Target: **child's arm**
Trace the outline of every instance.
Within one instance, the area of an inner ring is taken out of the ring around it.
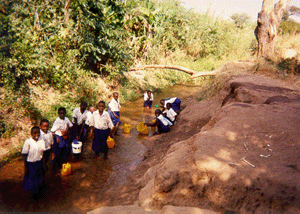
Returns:
[[[85,123],[85,121],[82,121],[82,124],[80,132],[78,136],[77,137],[78,141],[79,140],[81,135],[82,135],[84,129]]]
[[[157,119],[156,122],[152,123],[144,123],[146,126],[155,127],[157,122]]]

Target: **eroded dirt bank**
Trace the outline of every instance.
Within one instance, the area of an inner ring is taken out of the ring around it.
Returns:
[[[134,182],[136,189],[140,189],[138,201],[139,206],[147,210],[156,210],[168,205],[197,207],[222,212],[230,210],[231,211],[263,213],[270,212],[285,212],[300,213],[300,207],[300,165],[300,145],[300,93],[299,88],[293,87],[285,83],[263,76],[241,75],[231,79],[217,97],[208,101],[198,102],[194,99],[186,100],[188,104],[181,114],[177,125],[173,127],[170,133],[152,137],[145,143],[148,150],[143,162],[137,167],[135,176],[139,179]]]

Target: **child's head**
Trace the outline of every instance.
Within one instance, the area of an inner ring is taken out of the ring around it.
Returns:
[[[82,101],[80,105],[80,109],[82,113],[86,110],[87,106],[87,102],[83,101]]]
[[[90,106],[89,109],[90,112],[92,113],[96,110],[94,106]]]
[[[168,110],[171,108],[171,104],[169,103],[167,103],[166,106]]]
[[[113,95],[113,97],[116,101],[118,98],[118,92],[114,92]]]
[[[165,100],[163,99],[161,99],[160,102],[163,106],[165,102]]]
[[[147,94],[150,98],[151,94],[151,91],[149,90],[148,89]]]
[[[61,106],[58,110],[58,114],[60,119],[64,119],[66,114],[66,108],[62,107]]]
[[[159,109],[156,109],[155,112],[156,117],[160,116],[162,113],[163,112]]]
[[[35,126],[31,128],[31,135],[33,140],[38,141],[38,140],[40,136],[40,128],[37,126]]]
[[[40,128],[44,133],[48,133],[47,132],[49,129],[49,121],[46,119],[42,119],[40,123]]]
[[[103,112],[105,108],[105,102],[104,101],[100,101],[98,104],[98,108],[100,112]]]

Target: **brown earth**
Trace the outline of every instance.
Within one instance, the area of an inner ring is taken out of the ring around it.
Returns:
[[[250,75],[245,74],[234,77],[227,83],[225,88],[214,99],[200,102],[193,98],[184,101],[188,104],[181,113],[178,122],[169,133],[151,137],[145,144],[148,149],[143,161],[138,167],[134,178],[135,194],[140,188],[138,205],[147,210],[156,210],[168,205],[194,207],[213,210],[218,212],[233,211],[241,212],[270,213],[300,213],[300,156],[300,132],[300,89],[296,86],[292,86],[285,82],[262,76]]]

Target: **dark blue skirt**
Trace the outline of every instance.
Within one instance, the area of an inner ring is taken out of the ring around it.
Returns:
[[[159,124],[158,126],[158,130],[160,133],[164,133],[169,131],[170,127],[169,129],[169,126],[165,126],[162,122],[162,121],[157,118],[156,118]]]
[[[110,129],[100,130],[101,129],[95,129],[94,137],[92,145],[92,150],[97,153],[101,152],[106,153],[108,153],[109,147],[108,149],[107,142],[106,142],[110,132]]]
[[[119,121],[119,124],[121,124],[120,117],[120,113],[116,111],[114,113],[119,117],[117,118],[115,117],[111,110],[108,110],[108,112],[111,118],[114,125],[115,126]]]
[[[148,107],[151,108],[152,106],[153,101],[147,100],[145,101],[144,102],[144,107],[150,106]]]
[[[175,111],[180,111],[181,100],[178,98],[176,98],[172,104],[171,102],[171,108]]]
[[[29,173],[28,175],[24,175],[23,183],[23,187],[24,191],[30,191],[34,194],[37,194],[39,191],[39,187],[42,185],[43,181],[43,166],[42,161],[37,161],[35,162],[27,162]]]
[[[53,150],[55,157],[53,161],[55,163],[59,163],[57,164],[61,165],[67,161],[67,158],[69,154],[70,145],[69,140],[69,138],[65,139],[61,136],[55,135],[54,139]],[[60,143],[57,143],[56,137],[57,138],[60,140]]]

